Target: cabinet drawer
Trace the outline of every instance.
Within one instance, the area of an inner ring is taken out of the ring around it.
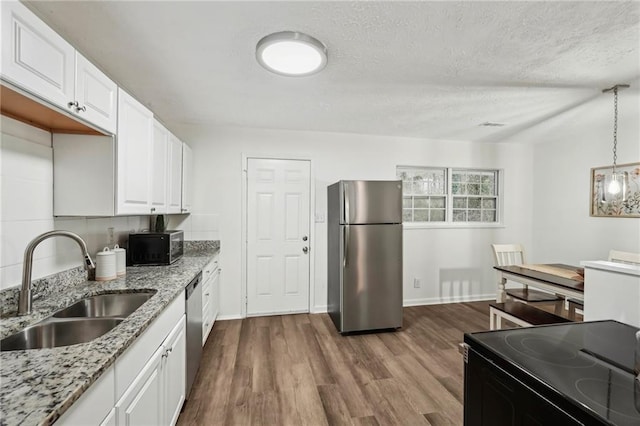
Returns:
[[[213,276],[214,272],[216,272],[218,268],[218,258],[217,256],[203,268],[203,281],[207,281]]]

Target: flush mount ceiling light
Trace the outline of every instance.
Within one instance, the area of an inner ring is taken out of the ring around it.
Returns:
[[[257,43],[256,50],[256,57],[258,62],[266,69],[277,74],[287,76],[307,76],[318,72],[326,66],[327,62],[327,49],[325,45],[316,39],[310,36],[299,32],[288,31],[284,31],[268,35],[263,38]]]
[[[623,84],[619,84],[610,88],[602,90],[603,93],[612,92],[614,93],[614,115],[613,138],[613,164],[611,176],[605,176],[605,180],[608,180],[605,197],[611,199],[619,199],[624,201],[626,197],[626,177],[624,173],[618,173],[616,169],[617,165],[617,132],[618,110],[618,89],[629,88],[629,85]]]

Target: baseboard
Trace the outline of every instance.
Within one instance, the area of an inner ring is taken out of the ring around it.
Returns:
[[[427,298],[413,299],[403,300],[403,306],[407,307],[412,306],[416,306],[451,303],[470,302],[476,301],[495,300],[497,295],[495,294],[469,295],[449,297],[439,297]]]
[[[217,319],[216,317],[216,321],[222,320],[220,321],[229,320],[233,320],[242,319],[243,317],[239,314],[229,314],[227,315],[218,315]]]
[[[317,305],[319,306],[315,306],[312,310],[311,313],[317,314],[320,313],[327,313],[328,311],[328,306],[326,305]]]
[[[440,298],[429,298],[413,299],[403,300],[403,307],[428,305],[479,301],[492,300],[496,300],[496,294],[471,295]],[[302,313],[307,313],[305,310],[300,312],[274,313],[267,312],[250,315],[247,317],[278,315],[284,315]],[[313,307],[313,308],[309,313],[313,314],[328,313],[328,305],[318,305]],[[228,315],[219,315],[216,320],[231,320],[244,319],[240,314],[230,314]]]

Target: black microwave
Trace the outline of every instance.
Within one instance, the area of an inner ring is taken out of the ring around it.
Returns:
[[[167,265],[173,263],[182,257],[184,252],[184,236],[183,231],[175,230],[170,230],[163,232],[154,232],[130,233],[129,236],[127,254],[127,266],[152,265]]]

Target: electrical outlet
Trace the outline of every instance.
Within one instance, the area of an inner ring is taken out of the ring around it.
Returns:
[[[107,228],[108,241],[108,245],[111,246],[115,244],[114,232],[114,228],[112,227],[108,227],[110,228]]]
[[[414,278],[414,288],[419,288],[421,287],[421,283],[419,278]]]

